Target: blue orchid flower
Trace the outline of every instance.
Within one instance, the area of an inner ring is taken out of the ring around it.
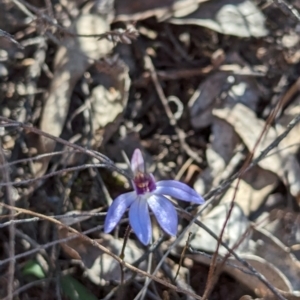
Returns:
[[[185,184],[174,180],[164,180],[156,182],[152,174],[146,172],[143,156],[140,150],[136,149],[133,154],[131,161],[131,167],[134,176],[132,182],[135,191],[122,194],[114,200],[107,213],[104,227],[104,231],[108,233],[112,231],[118,223],[125,212],[129,207],[129,221],[132,228],[138,238],[144,245],[148,245],[152,237],[152,229],[149,210],[150,208],[157,220],[161,228],[169,235],[175,236],[177,232],[178,222],[178,217],[172,202],[163,195],[170,196],[180,200],[200,204],[204,204],[204,199],[196,193],[196,191]]]

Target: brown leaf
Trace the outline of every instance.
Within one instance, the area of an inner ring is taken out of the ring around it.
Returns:
[[[83,239],[83,238],[79,236],[75,238],[64,243],[60,243],[60,244],[67,255],[74,259],[78,259],[82,261],[87,268],[90,268],[94,263],[98,256],[102,254],[102,252],[98,247],[94,246],[90,243]],[[64,239],[69,237],[76,236],[76,234],[69,232],[67,228],[63,227],[59,227],[58,230],[58,235],[59,239]]]
[[[100,254],[94,262],[93,265],[88,268],[86,268],[85,273],[88,278],[95,284],[105,284],[112,281],[116,282],[120,282],[121,280],[120,264],[114,259],[110,256],[106,254]],[[139,247],[132,239],[128,239],[126,244],[125,251],[125,255],[124,260],[129,263],[132,264],[144,254],[144,250]],[[120,255],[123,246],[124,240],[115,238],[110,235],[102,234],[100,244],[109,249],[113,254]],[[138,267],[145,271],[147,266],[144,260]],[[133,274],[129,272],[126,272],[124,278],[125,280],[129,279]]]
[[[277,176],[273,173],[267,170],[262,169],[258,166],[255,166],[245,174],[239,182],[238,189],[239,190],[235,191],[237,184],[237,180],[234,181],[231,186],[226,192],[222,199],[222,202],[231,202],[235,194],[235,202],[239,204],[243,211],[246,216],[248,216],[252,213],[257,211],[257,210],[263,203],[272,190],[277,186],[278,182]]]
[[[252,37],[250,36],[259,37],[265,36],[269,33],[265,25],[265,17],[261,11],[257,7],[253,1],[249,0],[215,0],[209,1],[200,5],[198,9],[190,14],[182,18],[172,18],[169,22],[176,24],[190,24],[203,26],[224,34],[242,37]]]
[[[215,102],[217,98],[226,85],[227,74],[221,73],[215,73],[207,78],[203,83],[201,83],[189,101],[188,105],[191,116],[191,122],[193,127],[197,129],[205,127],[210,125],[213,119],[212,111],[215,105]]]
[[[239,257],[246,261],[268,280],[270,284],[271,284],[278,289],[288,292],[292,292],[291,286],[288,280],[281,272],[281,271],[265,260],[255,255],[244,254]],[[260,296],[272,295],[272,293],[256,276],[250,275],[237,268],[241,268],[248,272],[249,270],[244,267],[240,262],[233,258],[229,258],[227,261],[228,263],[224,266],[223,271],[227,273],[244,285]],[[189,255],[190,258],[198,262],[210,265],[211,261],[209,257],[202,255]]]
[[[195,182],[194,187],[199,194],[204,194],[210,190],[211,188],[216,187],[224,176],[224,171],[226,170],[230,172],[229,168],[231,168],[230,162],[235,153],[236,148],[240,141],[239,137],[232,127],[224,121],[214,117],[212,127],[212,133],[210,137],[211,144],[207,146],[206,154],[208,166],[199,176]],[[243,155],[240,155],[238,160],[242,159]],[[235,158],[237,158],[237,154]]]
[[[136,21],[156,16],[159,19],[164,19],[171,16],[176,12],[180,15],[185,15],[197,9],[199,5],[197,4],[208,0],[166,0],[162,1],[160,0],[150,1],[128,0],[116,0],[115,3],[116,16],[115,21]]]
[[[97,147],[101,144],[103,146],[106,142],[119,127],[127,103],[130,84],[131,83],[128,71],[128,67],[119,59],[118,61],[117,72],[105,73],[99,73],[94,76],[94,81],[100,83],[94,87],[88,100],[91,104],[91,108],[93,128],[96,132],[94,136]],[[111,69],[116,68],[116,66],[112,64]]]
[[[234,206],[225,231],[224,239],[227,245],[232,248],[240,239],[244,235],[248,228],[250,224],[248,218],[244,214],[242,210],[238,204],[234,204]],[[224,203],[215,207],[205,216],[201,218],[201,222],[213,231],[218,236],[221,232],[226,218],[229,210],[229,203]],[[217,246],[217,242],[208,232],[201,228],[195,226],[194,230],[195,234],[191,240],[190,245],[195,249],[197,249],[211,253],[214,252]],[[238,247],[237,251],[242,251],[248,248],[248,242],[250,238],[249,234],[244,240]],[[226,254],[229,252],[221,245],[219,252],[222,254]],[[187,236],[181,240],[185,243]]]
[[[72,93],[76,83],[87,69],[93,64],[93,59],[97,60],[106,55],[112,50],[113,44],[105,39],[98,40],[92,38],[76,37],[72,37],[64,39],[64,46],[60,47],[57,52],[54,61],[54,76],[50,86],[48,95],[44,107],[40,123],[40,129],[55,136],[59,136],[61,134],[67,115],[69,108]],[[78,34],[92,35],[104,33],[109,30],[109,24],[102,16],[90,13],[79,16],[71,27],[71,31]],[[56,142],[43,137],[39,137],[39,142],[37,147],[40,153],[53,152]],[[41,161],[34,163],[35,176],[41,176],[46,171],[50,157],[48,157]]]
[[[258,118],[254,112],[243,104],[238,103],[232,107],[228,107],[221,109],[216,109],[212,112],[215,116],[229,123],[233,127],[250,151],[254,149],[255,144],[263,130],[265,125],[265,121]],[[285,182],[290,189],[291,194],[296,197],[300,194],[300,166],[295,156],[293,151],[291,151],[290,147],[286,147],[284,139],[278,147],[269,152],[268,156],[259,162],[259,166],[264,169],[272,172],[278,175],[283,182]],[[263,139],[259,144],[254,154],[254,158],[257,158],[263,150],[273,142],[279,134],[272,126],[267,132]]]
[[[188,105],[191,116],[191,123],[194,128],[198,129],[209,126],[214,120],[212,112],[214,108],[224,107],[233,103],[240,102],[254,110],[256,110],[260,95],[255,79],[249,76],[248,77],[240,75],[229,74],[222,72],[218,72],[210,75],[200,84],[190,99]],[[242,67],[249,67],[247,63],[235,52],[227,53],[224,63],[231,65],[233,64]],[[218,100],[223,92],[227,93],[226,97],[219,101]]]
[[[300,262],[285,248],[288,248],[269,232],[261,228],[254,228],[252,238],[256,241],[256,245],[254,250],[254,254],[258,255],[271,263],[276,267],[287,277],[291,284],[293,290],[300,290],[300,280],[299,282],[300,274]]]

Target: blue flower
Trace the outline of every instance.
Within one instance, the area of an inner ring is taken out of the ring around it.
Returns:
[[[133,154],[131,161],[131,167],[134,176],[132,182],[135,191],[122,194],[114,200],[107,213],[104,227],[104,231],[108,233],[112,231],[118,223],[125,212],[129,207],[129,217],[130,225],[140,241],[145,245],[149,244],[152,236],[152,229],[149,210],[149,206],[162,229],[171,236],[175,236],[177,232],[178,222],[178,217],[175,209],[173,205],[164,195],[170,196],[180,200],[200,204],[204,204],[204,199],[196,193],[197,192],[185,184],[174,180],[164,180],[155,182],[154,176],[150,173],[146,173],[144,161],[140,150],[136,149]]]

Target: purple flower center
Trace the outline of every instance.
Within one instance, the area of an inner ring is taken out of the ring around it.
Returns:
[[[156,186],[154,178],[152,174],[143,173],[139,173],[137,174],[136,174],[133,180],[133,183],[135,187],[135,189],[138,195],[141,195],[146,193],[151,192],[156,189]]]

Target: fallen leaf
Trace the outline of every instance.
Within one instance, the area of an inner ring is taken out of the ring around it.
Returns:
[[[99,284],[103,285],[112,281],[120,283],[121,281],[121,276],[120,265],[117,261],[107,254],[103,254],[98,256],[93,265],[85,269],[85,275],[95,284]],[[132,264],[137,260],[144,254],[144,250],[139,247],[132,239],[128,239],[126,244],[125,251],[125,255],[124,260],[129,263]],[[113,254],[120,255],[123,246],[124,240],[122,239],[115,239],[110,235],[102,234],[101,245],[109,249]],[[139,269],[146,271],[147,266],[145,261],[144,261],[138,265]],[[132,274],[131,272],[126,272],[124,275],[124,280],[131,278]],[[139,278],[139,276],[136,277]]]
[[[237,179],[233,182],[222,198],[221,202],[230,202],[234,199],[235,203],[239,204],[243,211],[246,216],[249,217],[251,213],[256,212],[259,207],[263,204],[267,197],[274,189],[278,183],[278,179],[276,175],[272,172],[263,169],[258,166],[255,166],[250,170],[240,179],[238,187],[237,186]]]
[[[64,40],[64,46],[59,47],[54,59],[54,76],[49,88],[49,92],[45,102],[43,111],[40,122],[40,129],[55,136],[59,136],[61,134],[68,112],[73,90],[77,82],[88,68],[97,60],[105,56],[110,53],[113,47],[112,43],[105,39],[98,40],[96,39],[73,36]],[[92,35],[104,33],[109,30],[109,25],[105,18],[99,15],[87,13],[79,16],[75,21],[71,28],[74,33],[81,35]],[[44,137],[39,137],[38,147],[38,154],[47,153],[54,150],[56,142]],[[47,157],[40,161],[34,163],[35,176],[41,176],[46,170],[51,157]]]
[[[207,146],[206,155],[208,166],[204,171],[200,173],[199,177],[195,180],[194,186],[195,190],[200,194],[204,194],[208,192],[211,188],[216,187],[220,182],[221,177],[228,164],[235,153],[234,153],[237,146],[240,142],[240,140],[238,136],[232,127],[224,121],[214,117],[212,127],[212,132],[210,138],[211,144]]]
[[[233,75],[222,72],[218,72],[210,75],[200,84],[188,102],[188,106],[191,117],[191,124],[194,129],[200,129],[211,125],[214,119],[212,109],[224,107],[235,103],[241,102],[255,111],[260,98],[260,93],[255,79],[249,76]],[[224,63],[227,64],[237,64],[243,67],[248,67],[247,63],[237,53],[233,52],[226,55]],[[227,93],[225,97],[221,93]],[[222,101],[217,101],[222,97]]]
[[[265,17],[252,0],[214,0],[212,1],[208,1],[200,5],[198,9],[185,17],[179,18],[171,18],[170,22],[174,24],[183,25],[191,24],[192,25],[197,25],[205,27],[226,35],[232,35],[242,37],[262,37],[267,35],[268,31],[265,25]]]
[[[252,253],[261,257],[267,261],[271,263],[283,273],[288,279],[292,287],[292,290],[300,290],[300,280],[299,282],[300,274],[300,262],[288,251],[286,246],[270,233],[262,228],[254,228],[252,238],[256,243]]]
[[[284,131],[287,126],[296,116],[300,114],[300,97],[297,97],[284,111],[282,115],[276,123],[276,128],[279,132],[280,133]],[[300,123],[298,123],[284,140],[284,145],[285,147],[289,147],[291,153],[297,153],[300,147]]]
[[[93,245],[81,237],[71,232],[65,227],[59,226],[58,229],[58,235],[59,239],[63,239],[74,236],[78,236],[77,237],[66,242],[61,242],[60,244],[65,253],[70,257],[82,261],[86,276],[94,283],[104,285],[108,282],[114,281],[119,283],[121,280],[121,275],[120,264],[113,258],[109,255],[104,253],[97,247]],[[124,241],[123,239],[115,239],[110,235],[102,233],[100,238],[94,241],[109,249],[113,253],[120,256]],[[129,263],[132,264],[144,254],[144,252],[132,239],[128,239],[126,244],[124,260]],[[146,263],[144,260],[138,267],[146,271]],[[130,278],[132,274],[128,272],[125,275],[125,280]]]
[[[213,113],[219,118],[226,121],[233,127],[249,150],[252,151],[257,141],[265,126],[265,121],[258,118],[254,112],[243,104],[238,103],[232,107],[226,107],[222,109],[215,109]],[[284,140],[279,145],[269,152],[268,156],[263,159],[258,163],[261,168],[268,170],[279,176],[279,177],[287,186],[290,190],[291,194],[296,197],[300,195],[300,166],[296,157],[289,147],[286,147]],[[253,158],[257,158],[264,149],[268,146],[278,137],[279,133],[271,126],[262,140],[257,147]]]
[[[288,280],[281,271],[281,270],[277,268],[271,263],[258,256],[248,254],[244,254],[239,257],[246,261],[268,280],[272,285],[278,289],[289,292],[293,290]],[[250,288],[254,291],[259,291],[259,295],[264,295],[273,294],[257,277],[245,273],[236,268],[227,265],[223,270],[228,273],[240,282],[244,284]],[[228,261],[240,267],[243,267],[241,263],[231,257]]]
[[[91,267],[102,252],[98,247],[94,246],[81,237],[77,235],[74,233],[69,232],[68,228],[63,227],[59,227],[58,230],[58,235],[59,239],[64,239],[70,237],[77,236],[77,237],[66,242],[61,242],[60,244],[65,253],[69,256],[74,259],[82,260],[83,264],[88,268]]]
[[[127,66],[119,59],[118,62],[118,72],[99,73],[93,77],[94,81],[98,83],[93,89],[88,100],[91,104],[91,108],[93,129],[98,134],[94,134],[94,138],[96,143],[96,147],[103,146],[118,128],[122,119],[123,113],[127,104],[130,85],[130,79]],[[110,67],[114,68],[115,66]]]
[[[208,126],[212,123],[213,119],[212,111],[215,105],[216,98],[221,94],[221,91],[228,85],[227,80],[228,75],[224,73],[216,73],[211,75],[202,83],[199,86],[188,102],[188,105],[191,117],[191,123],[194,129],[198,129],[203,128]]]
[[[268,231],[271,235],[280,240],[286,247],[290,248],[290,252],[294,248],[299,249],[298,245],[300,244],[300,230],[299,213],[293,211],[288,207],[277,209],[269,209],[266,207],[265,212],[256,222],[263,225],[259,226]],[[286,201],[286,198],[280,194],[274,199],[283,203]],[[300,259],[299,250],[295,250],[295,254],[298,259]],[[275,206],[278,207],[279,205]]]
[[[224,233],[223,240],[230,248],[234,247],[236,243],[244,235],[248,228],[250,224],[249,220],[244,214],[242,210],[238,204],[234,204],[234,206],[226,228]],[[220,234],[222,229],[229,210],[229,203],[225,203],[219,205],[215,207],[205,216],[201,220],[201,222],[213,231],[216,235]],[[195,234],[191,239],[190,244],[194,249],[212,253],[216,250],[217,245],[217,241],[207,232],[204,229],[197,227],[194,228]],[[248,248],[248,242],[250,238],[250,235],[248,235],[239,246],[236,250],[238,252],[242,252],[243,250]],[[226,254],[229,252],[222,246],[220,246],[219,253],[222,254]],[[185,243],[187,237],[182,240]]]
[[[262,275],[268,280],[271,285],[278,289],[288,292],[292,291],[291,285],[288,280],[281,272],[281,271],[265,260],[257,256],[248,254],[240,254],[239,257],[249,263],[253,267]],[[244,285],[254,292],[259,296],[264,296],[274,294],[254,275],[250,275],[248,269],[240,262],[233,258],[229,258],[223,269],[223,271],[229,274],[236,280]],[[188,257],[198,262],[202,263],[206,265],[210,265],[211,259],[207,256],[196,254],[188,255]],[[246,270],[244,272],[240,270],[240,269]]]
[[[136,21],[141,20],[152,17],[155,17],[163,20],[169,17],[174,15],[176,13],[182,16],[190,13],[198,8],[198,3],[204,2],[208,0],[165,0],[163,1],[159,0],[149,1],[127,0],[115,0],[115,8],[116,14],[115,21]]]

